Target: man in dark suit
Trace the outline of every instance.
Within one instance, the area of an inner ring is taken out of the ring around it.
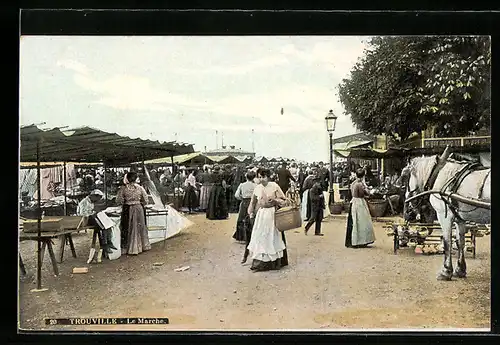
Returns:
[[[309,191],[309,198],[311,209],[311,214],[309,218],[308,222],[305,227],[305,233],[306,235],[311,226],[315,223],[315,236],[324,236],[321,232],[321,225],[324,215],[325,203],[323,191],[320,181],[319,177],[316,175],[314,178],[314,183],[312,187]]]
[[[303,186],[306,176],[305,169],[306,168],[301,165],[299,165],[298,181],[298,185],[300,197],[301,202],[302,202],[303,194],[304,188],[303,190]]]
[[[320,183],[323,191],[328,191],[329,185],[329,175],[330,173],[328,169],[324,166],[323,162],[319,162],[318,172],[320,180]]]
[[[278,184],[285,195],[290,187],[290,180],[296,182],[295,178],[293,177],[291,173],[286,167],[286,162],[283,162],[281,168],[278,169],[277,174],[278,180]]]

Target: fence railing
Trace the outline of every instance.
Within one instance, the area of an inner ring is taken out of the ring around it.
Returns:
[[[464,137],[442,138],[422,138],[421,145],[422,148],[426,148],[445,147],[449,145],[451,147],[463,147],[472,146],[487,145],[491,145],[491,136],[476,136],[474,137]]]

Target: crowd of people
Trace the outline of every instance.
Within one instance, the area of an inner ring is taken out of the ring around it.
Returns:
[[[189,213],[204,212],[208,220],[223,220],[228,218],[230,213],[238,213],[233,239],[246,245],[241,263],[246,263],[250,256],[252,260],[251,269],[255,272],[281,268],[288,264],[285,233],[277,230],[274,217],[276,210],[292,201],[295,193],[298,203],[304,206],[306,210],[304,229],[306,235],[314,224],[315,228],[314,236],[322,236],[321,226],[323,214],[327,204],[323,194],[329,189],[330,173],[323,163],[316,164],[287,164],[245,167],[228,165],[206,165],[201,168],[181,169],[175,174],[170,175],[172,181],[183,187],[183,205]],[[332,177],[334,182],[349,186],[351,200],[346,228],[346,246],[352,248],[366,247],[375,241],[370,214],[365,198],[371,194],[369,187],[380,187],[381,183],[368,166],[362,167],[345,163],[339,163],[334,166]],[[385,183],[395,182],[392,176]],[[161,177],[159,183],[168,179]]]
[[[255,272],[281,268],[288,265],[285,232],[279,232],[275,226],[275,212],[280,208],[291,203],[301,204],[304,214],[304,231],[306,235],[314,225],[314,236],[323,236],[321,229],[325,209],[330,202],[323,197],[329,188],[330,173],[323,163],[316,164],[289,164],[255,166],[227,165],[215,165],[189,169],[177,167],[162,169],[153,169],[147,174],[143,168],[130,172],[124,171],[96,172],[94,176],[87,171],[78,173],[79,182],[83,188],[94,188],[89,197],[104,196],[99,191],[107,182],[108,192],[117,192],[114,199],[117,205],[122,205],[121,231],[123,252],[133,255],[150,249],[147,233],[145,206],[148,202],[148,192],[144,181],[153,182],[163,196],[166,204],[172,191],[182,197],[182,205],[188,213],[204,212],[207,219],[214,220],[228,219],[230,213],[238,213],[233,239],[245,245],[242,263],[246,263],[249,257],[252,261],[251,268]],[[372,172],[369,166],[362,167],[346,163],[339,163],[334,166],[332,173],[333,182],[349,186],[350,196],[350,205],[346,228],[345,246],[352,248],[365,247],[375,241],[369,209],[365,198],[371,195],[374,187],[401,184],[397,175],[387,177],[382,184]]]

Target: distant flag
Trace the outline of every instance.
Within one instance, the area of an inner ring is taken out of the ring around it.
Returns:
[[[284,113],[284,109],[282,107],[281,109],[281,115],[285,114]]]

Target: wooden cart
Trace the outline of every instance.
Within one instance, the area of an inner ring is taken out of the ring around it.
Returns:
[[[387,235],[393,237],[393,246],[394,254],[403,247],[415,247],[419,246],[425,254],[439,254],[443,253],[443,242],[441,226],[437,223],[425,224],[427,223],[411,223],[407,224],[397,223],[392,223],[385,226]],[[468,231],[465,235],[466,247],[466,251],[472,253],[472,257],[476,259],[476,238],[485,236],[490,234],[490,226],[468,223],[466,225]],[[452,238],[455,240],[455,233]]]

